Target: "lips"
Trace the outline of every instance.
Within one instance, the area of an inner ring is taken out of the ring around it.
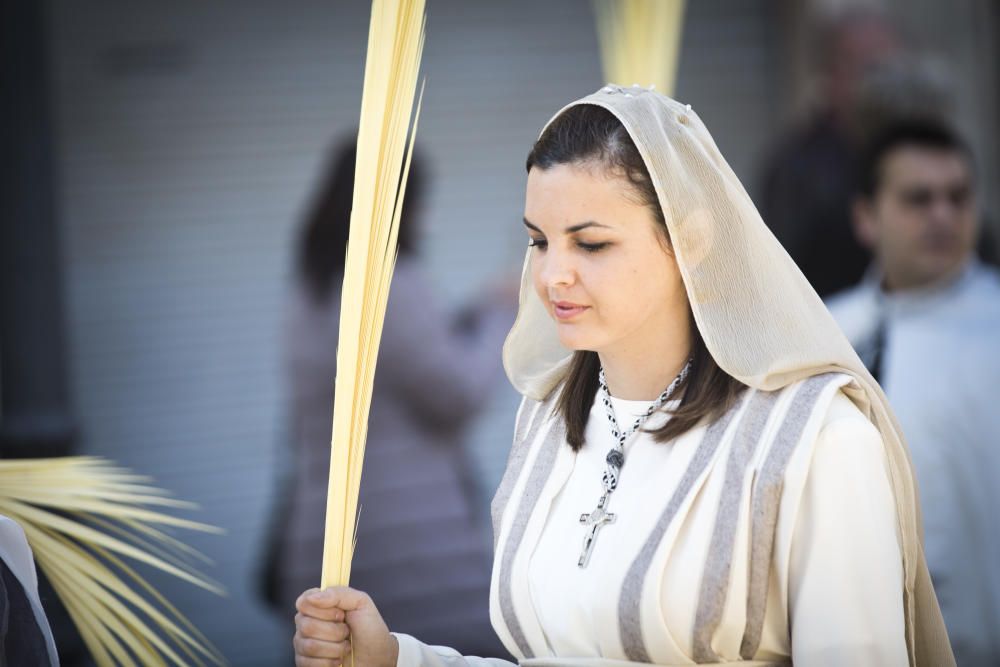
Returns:
[[[590,307],[565,301],[552,301],[555,317],[563,321],[575,318]]]

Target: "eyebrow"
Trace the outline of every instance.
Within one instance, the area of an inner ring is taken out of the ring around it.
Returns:
[[[611,227],[594,221],[588,221],[567,227],[564,231],[567,233],[574,233],[590,227],[597,227],[609,229]],[[540,229],[525,218],[523,221],[526,227],[540,233],[544,233]]]

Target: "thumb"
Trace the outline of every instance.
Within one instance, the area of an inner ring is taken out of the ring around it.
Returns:
[[[312,589],[302,594],[306,601],[313,606],[327,608],[338,608],[346,612],[358,610],[371,603],[369,596],[365,593],[346,586],[332,586],[324,589]]]
[[[371,602],[367,595],[359,591],[346,587],[330,587],[325,589],[310,589],[301,594],[296,602],[296,608],[302,615],[324,620],[342,622],[345,618],[346,613],[358,610]]]

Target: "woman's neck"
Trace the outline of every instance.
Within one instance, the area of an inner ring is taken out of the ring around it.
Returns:
[[[675,336],[669,345],[663,340],[663,345],[651,347],[619,347],[613,350],[601,350],[597,352],[604,370],[609,392],[614,397],[626,400],[636,400],[651,401],[657,399],[683,368],[690,356],[690,335]]]

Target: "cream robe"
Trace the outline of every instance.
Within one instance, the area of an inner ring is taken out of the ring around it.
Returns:
[[[503,642],[522,665],[710,664],[735,661],[745,665],[788,664],[792,655],[798,667],[837,665],[907,666],[903,613],[902,566],[894,504],[879,432],[839,390],[852,379],[842,374],[825,374],[799,381],[773,393],[749,389],[726,415],[667,444],[637,441],[631,448],[609,508],[619,518],[600,532],[590,564],[582,571],[575,566],[584,535],[578,517],[592,509],[600,492],[599,473],[607,442],[603,406],[596,402],[588,426],[588,444],[577,454],[566,445],[562,420],[552,415],[552,401],[522,403],[508,467],[494,501],[495,554],[490,601],[492,624]],[[428,646],[399,634],[401,667],[507,665],[505,661],[460,656],[448,648]]]

